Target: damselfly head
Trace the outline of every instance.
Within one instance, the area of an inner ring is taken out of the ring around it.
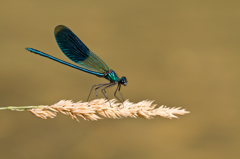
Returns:
[[[126,77],[122,77],[119,82],[121,84],[125,86],[127,85],[127,81]]]

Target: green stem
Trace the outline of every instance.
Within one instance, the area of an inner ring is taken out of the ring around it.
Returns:
[[[25,106],[17,107],[13,106],[10,106],[6,107],[0,107],[0,110],[8,110],[6,109],[10,110],[19,111],[23,111],[34,108],[41,108],[41,106]]]

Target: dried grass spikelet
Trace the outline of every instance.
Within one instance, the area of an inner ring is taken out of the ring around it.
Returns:
[[[152,105],[153,101],[146,100],[136,103],[132,103],[127,100],[123,103],[116,103],[115,99],[110,100],[110,104],[106,99],[97,99],[90,102],[81,102],[81,101],[74,103],[70,100],[62,100],[55,104],[50,106],[40,106],[37,108],[33,108],[28,111],[32,112],[35,115],[43,119],[52,118],[56,117],[57,113],[61,113],[66,115],[70,115],[72,119],[79,121],[77,117],[81,117],[86,120],[95,120],[102,119],[100,116],[107,118],[119,119],[125,117],[131,117],[133,118],[142,117],[146,119],[153,119],[154,116],[169,118],[179,118],[175,115],[183,115],[191,112],[184,109],[176,108],[169,108],[165,106],[161,106],[156,109],[157,104],[153,104]]]
[[[29,109],[30,112],[34,114],[34,115],[43,119],[52,118],[56,117],[57,113],[56,111],[48,111],[52,109],[47,106],[43,106],[42,108],[37,108]]]

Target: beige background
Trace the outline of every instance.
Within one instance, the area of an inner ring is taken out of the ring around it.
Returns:
[[[81,100],[85,101],[92,85],[106,82],[107,81],[57,63],[45,58],[27,52],[24,48],[31,47],[43,51],[66,61],[71,62],[60,50],[55,40],[53,33],[55,26],[62,24],[67,26],[93,51],[103,59],[120,76],[126,76],[129,84],[121,90],[123,96],[133,102],[137,102],[146,99],[155,100],[155,104],[187,108],[192,113],[173,120],[161,118],[156,118],[152,120],[126,118],[120,120],[106,119],[95,122],[88,122],[81,119],[79,123],[67,116],[61,115],[54,119],[42,120],[27,112],[14,112],[5,110],[0,112],[1,127],[0,132],[0,159],[16,158],[33,159],[52,158],[81,158],[88,159],[92,158],[105,159],[153,159],[162,158],[197,159],[228,158],[235,159],[239,158],[240,136],[239,115],[240,107],[239,90],[240,76],[239,72],[240,64],[240,1],[233,0],[227,1],[215,1],[211,0],[201,1],[161,1],[125,0],[117,1],[103,0],[49,1],[45,0],[39,1],[11,1],[1,0],[0,5],[0,100],[0,106],[24,106],[31,105],[52,104],[64,99]],[[113,98],[114,88],[108,90],[108,95]]]

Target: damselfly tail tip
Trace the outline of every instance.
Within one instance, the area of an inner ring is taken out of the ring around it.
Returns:
[[[27,47],[25,48],[27,51],[34,52],[34,49],[32,48]]]

